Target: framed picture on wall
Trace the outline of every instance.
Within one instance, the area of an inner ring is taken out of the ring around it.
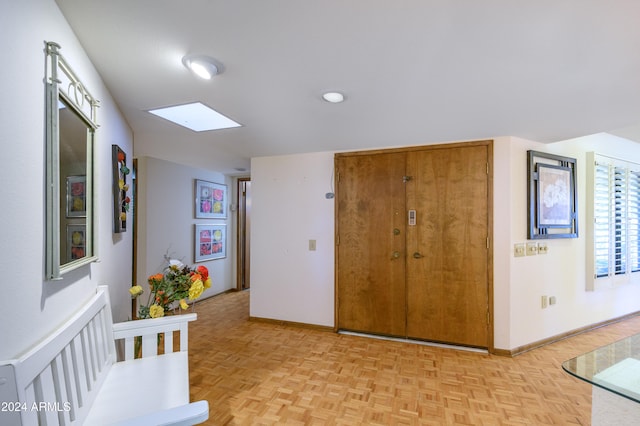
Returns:
[[[66,179],[66,217],[86,217],[86,176],[68,176]]]
[[[67,257],[68,261],[71,261],[85,257],[86,253],[86,226],[82,224],[76,224],[72,225],[67,225],[67,237],[66,241],[67,245]]]
[[[227,189],[226,185],[195,179],[195,218],[208,218],[223,219],[227,217]]]
[[[537,201],[538,227],[555,227],[568,228],[572,226],[572,203],[573,191],[571,175],[571,168],[545,164],[538,164],[538,170]]]
[[[119,146],[114,144],[112,148],[113,186],[113,233],[120,233],[125,232],[127,228],[127,217],[129,210],[131,198],[126,194],[130,186],[127,183],[127,176],[131,170],[126,166],[126,154]]]
[[[226,225],[222,224],[197,224],[195,227],[195,262],[200,262],[224,258],[226,257]]]
[[[578,220],[576,182],[576,173],[577,159],[530,150],[528,156],[528,239],[571,238],[578,238]]]

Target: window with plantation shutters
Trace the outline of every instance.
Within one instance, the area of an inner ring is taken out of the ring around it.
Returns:
[[[640,271],[640,165],[593,154],[592,204],[593,223],[592,234],[593,252],[593,270],[595,280],[608,278],[614,280],[618,277],[628,278],[630,274]]]
[[[596,163],[595,168],[594,199],[594,210],[595,218],[594,222],[595,264],[596,277],[604,277],[609,275],[610,219],[611,214],[610,209],[609,196],[610,192],[609,185],[609,166]]]

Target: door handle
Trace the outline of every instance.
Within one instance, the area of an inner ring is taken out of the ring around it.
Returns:
[[[414,252],[413,254],[413,258],[418,259],[422,258],[425,256],[423,255],[422,254],[418,252]]]
[[[400,253],[399,251],[395,251],[392,253],[392,257],[391,260],[395,260],[399,258],[400,257]]]

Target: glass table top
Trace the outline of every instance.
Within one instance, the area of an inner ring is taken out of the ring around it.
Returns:
[[[637,334],[599,348],[566,361],[562,365],[563,369],[570,374],[589,383],[640,403],[640,334]]]

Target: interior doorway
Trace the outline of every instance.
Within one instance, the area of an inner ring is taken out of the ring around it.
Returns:
[[[237,236],[237,290],[246,290],[250,288],[250,248],[251,202],[251,182],[250,178],[239,178],[237,184],[237,197],[238,201],[237,218],[238,229]]]

